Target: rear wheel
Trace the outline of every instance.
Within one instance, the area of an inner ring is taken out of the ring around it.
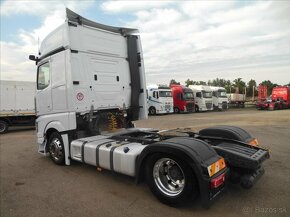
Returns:
[[[8,131],[8,127],[9,127],[7,122],[2,120],[0,120],[0,134],[3,134],[7,132]]]
[[[157,153],[150,156],[147,162],[146,175],[147,184],[148,184],[153,194],[163,203],[173,206],[183,204],[189,201],[189,198],[197,195],[198,191],[196,179],[191,169],[188,164],[181,160],[173,156],[166,154]]]
[[[152,115],[156,115],[156,109],[154,107],[150,107],[149,110],[149,114]]]
[[[50,156],[54,163],[60,165],[64,165],[65,163],[65,155],[63,141],[60,134],[56,132],[53,132],[50,137],[49,140],[48,148],[49,150]]]
[[[180,113],[180,111],[178,107],[174,107],[174,113]]]

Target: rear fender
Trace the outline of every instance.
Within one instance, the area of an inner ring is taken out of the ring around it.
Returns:
[[[216,126],[203,129],[199,131],[199,134],[203,136],[221,137],[224,138],[231,139],[239,141],[246,142],[246,143],[254,139],[248,132],[243,129],[239,127],[233,126],[224,126],[220,125],[222,126]]]
[[[198,186],[200,193],[203,205],[207,207],[211,201],[210,202],[209,178],[207,170],[207,167],[221,158],[211,146],[202,140],[198,140],[193,138],[185,137],[177,137],[148,145],[141,153],[138,158],[136,164],[136,182],[139,183],[145,179],[144,175],[145,173],[146,163],[147,157],[153,154],[158,153],[166,153],[177,157],[185,161],[191,168],[198,181]]]

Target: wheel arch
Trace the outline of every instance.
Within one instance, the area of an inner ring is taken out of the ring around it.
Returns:
[[[232,139],[244,142],[248,142],[254,139],[254,138],[252,135],[242,128],[234,126],[220,125],[221,126],[216,126],[203,129],[199,131],[199,134],[203,136],[207,136],[220,137],[230,139]]]
[[[5,122],[9,125],[11,125],[11,120],[9,118],[5,117],[0,117],[0,120]]]
[[[46,152],[47,150],[47,143],[52,133],[56,132],[60,134],[61,134],[61,132],[65,131],[65,129],[63,125],[62,125],[60,121],[52,121],[47,124],[43,133],[44,133],[44,137],[46,140],[47,141],[45,147]]]

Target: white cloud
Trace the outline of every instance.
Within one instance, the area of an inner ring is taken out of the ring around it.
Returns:
[[[134,1],[130,0],[132,1],[106,1],[101,4],[101,8],[105,11],[111,13],[116,13],[125,12],[123,13],[130,12],[134,12],[147,9],[156,8],[169,5],[174,3],[174,1],[147,1],[140,1],[142,0],[136,1]]]
[[[1,41],[1,73],[0,78],[4,80],[35,80],[35,74],[36,70],[35,63],[29,60],[28,57],[31,54],[37,55],[38,51],[38,43],[44,39],[46,35],[63,23],[65,20],[65,8],[67,7],[80,13],[92,5],[93,1],[84,1],[81,5],[76,1],[62,1],[64,2],[56,1],[10,1],[1,2],[1,16],[12,16],[19,13],[22,14],[36,15],[42,17],[42,25],[34,30],[28,32],[27,30],[21,29],[18,32],[19,43],[14,43]]]
[[[223,77],[234,80],[235,76],[243,77],[246,81],[254,78],[259,82],[271,76],[273,81],[282,84],[290,81],[290,31],[289,27],[290,17],[287,13],[290,9],[290,4],[286,2],[251,2],[242,6],[238,2],[202,1],[184,1],[174,4],[156,8],[152,8],[145,10],[141,9],[134,12],[136,20],[128,22],[127,25],[139,28],[141,33],[147,79],[149,83],[159,82],[163,80],[166,84],[172,77],[183,83],[188,78],[195,80],[205,80]],[[272,76],[280,72],[282,76]],[[125,8],[118,11],[125,12]]]
[[[8,16],[22,14],[34,15],[36,16],[45,17],[51,14],[53,14],[56,10],[60,10],[64,11],[66,7],[71,9],[75,11],[82,11],[90,6],[92,6],[94,2],[94,0],[88,0],[80,2],[75,0],[74,1],[66,0],[8,0],[1,2],[1,16]]]

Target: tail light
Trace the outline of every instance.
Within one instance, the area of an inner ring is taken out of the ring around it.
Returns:
[[[213,189],[217,188],[222,185],[225,181],[225,173],[224,173],[219,176],[215,178],[210,181],[210,185],[211,189]]]

